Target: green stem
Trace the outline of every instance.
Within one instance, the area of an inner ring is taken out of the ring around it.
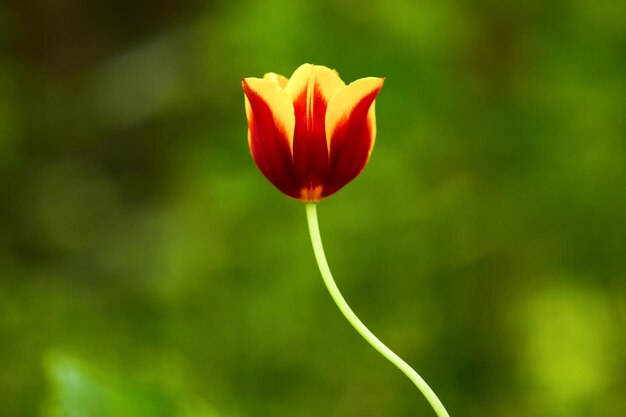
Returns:
[[[331,296],[342,313],[349,322],[366,341],[383,356],[402,371],[417,387],[428,401],[438,417],[450,417],[445,408],[434,392],[416,371],[378,339],[362,322],[351,309],[340,292],[334,280],[326,259],[320,234],[317,216],[317,209],[315,203],[307,203],[306,209],[310,235],[316,260],[325,284]]]

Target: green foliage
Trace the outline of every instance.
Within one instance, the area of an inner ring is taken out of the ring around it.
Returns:
[[[214,413],[209,411],[207,407],[201,406],[197,403],[193,406],[177,404],[177,400],[152,384],[134,382],[112,374],[101,369],[86,365],[75,359],[54,355],[48,360],[47,369],[53,390],[52,404],[49,408],[49,417],[134,417],[138,416],[151,417],[167,416],[172,417],[219,417]]]

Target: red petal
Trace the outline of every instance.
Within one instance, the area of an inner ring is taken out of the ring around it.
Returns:
[[[243,79],[243,87],[247,102],[249,144],[252,156],[257,166],[266,178],[281,191],[291,197],[300,198],[300,184],[293,160],[291,150],[294,124],[293,107],[287,93],[271,81],[252,78]]]
[[[384,80],[377,78],[366,78],[356,81],[338,92],[333,98],[329,106],[326,118],[326,127],[330,150],[329,172],[324,189],[323,197],[327,197],[340,189],[353,179],[363,170],[369,159],[374,144],[376,131],[374,109],[374,101],[383,85]]]
[[[319,199],[321,192],[321,186],[328,174],[328,150],[325,125],[325,117],[329,99],[337,90],[346,86],[335,71],[323,66],[305,64],[298,68],[291,77],[288,84],[285,88],[292,97],[294,103],[295,119],[295,125],[293,147],[293,156],[304,190],[301,198],[306,201]]]

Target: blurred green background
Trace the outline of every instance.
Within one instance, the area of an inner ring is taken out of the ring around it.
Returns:
[[[333,66],[347,82],[367,75],[388,77],[377,104],[379,138],[369,165],[359,178],[319,206],[322,235],[339,287],[366,324],[425,377],[454,416],[625,416],[626,408],[626,2],[613,0],[531,1],[396,0],[250,1],[150,0],[5,0],[0,5],[0,416],[86,417],[99,416],[276,417],[433,416],[425,400],[402,374],[376,354],[344,321],[326,292],[313,259],[302,204],[282,196],[256,170],[247,147],[241,78],[273,71],[289,76],[302,62]]]

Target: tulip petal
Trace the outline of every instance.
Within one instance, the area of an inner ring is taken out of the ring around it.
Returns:
[[[320,92],[327,100],[338,90],[346,85],[341,79],[336,71],[325,66],[308,64],[303,64],[294,71],[285,88],[294,101],[301,93],[307,89],[313,77]]]
[[[292,155],[292,151],[295,120],[293,106],[289,95],[274,82],[266,79],[246,78],[242,83],[246,99],[246,112],[248,119],[248,140],[252,156],[256,164],[265,177],[280,190],[284,193],[294,198],[299,198],[301,189]]]
[[[374,145],[376,130],[375,120],[374,101],[384,83],[384,79],[380,78],[368,77],[356,81],[338,91],[331,100],[328,106],[325,121],[326,134],[329,150],[329,175],[326,180],[326,186],[324,190],[323,197],[331,195],[352,180],[360,173],[367,163]]]
[[[265,73],[263,79],[273,82],[277,85],[283,90],[286,86],[289,80],[285,77],[279,74],[273,73]]]
[[[312,195],[316,195],[320,193],[322,182],[327,175],[328,167],[328,149],[326,135],[326,130],[324,126],[326,112],[329,100],[336,92],[346,86],[337,73],[337,72],[326,67],[308,64],[304,64],[297,69],[289,80],[285,89],[292,99],[294,104],[295,120],[295,127],[293,145],[293,157],[304,188],[302,199],[310,199]]]

